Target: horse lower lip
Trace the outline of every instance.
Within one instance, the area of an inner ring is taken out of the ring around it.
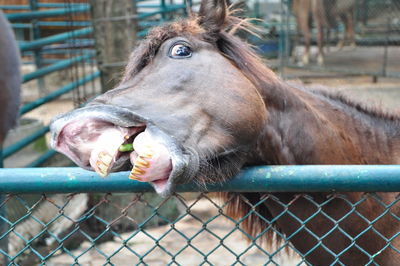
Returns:
[[[155,189],[157,193],[161,193],[166,190],[166,189],[168,185],[168,178],[164,179],[156,180],[152,182]]]

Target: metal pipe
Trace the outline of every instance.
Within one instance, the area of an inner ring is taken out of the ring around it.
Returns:
[[[31,30],[32,32],[32,36],[34,41],[40,39],[41,37],[41,33],[40,28],[38,24],[39,20],[37,19],[32,19],[31,22],[32,26]],[[42,61],[42,57],[40,52],[40,48],[38,49],[33,50],[34,56],[34,60],[36,68],[37,69],[43,68],[42,67],[43,63]],[[36,0],[29,0],[29,6],[32,12],[33,11],[38,11],[39,7],[38,6],[38,1]],[[45,92],[45,82],[43,78],[39,77],[37,83],[38,81],[38,86],[39,90],[41,93]]]
[[[0,5],[0,9],[7,10],[28,10],[31,8],[27,5]],[[66,3],[38,3],[38,7],[41,8],[62,8],[66,6]],[[69,3],[67,4],[68,6],[77,7],[84,6],[88,6],[87,4],[81,3]]]
[[[29,9],[29,6],[27,5],[0,5],[0,9],[5,10],[25,10]]]
[[[20,43],[20,50],[22,51],[33,50],[50,44],[64,41],[68,39],[75,38],[82,36],[84,36],[92,33],[94,28],[90,27],[85,28],[68,32],[59,34],[53,35],[49,37],[43,38],[33,41]]]
[[[38,70],[24,75],[23,78],[23,83],[24,83],[37,78],[42,77],[53,72],[67,68],[77,63],[91,58],[95,55],[91,54],[86,54],[86,55],[74,57],[69,59],[61,60],[56,63],[47,66],[39,69]]]
[[[38,6],[42,8],[55,8],[60,7],[62,8],[66,6],[77,7],[88,7],[89,9],[89,5],[85,3],[77,3],[65,2],[64,0],[64,3],[38,3]]]
[[[26,166],[27,168],[36,167],[40,166],[49,159],[53,157],[53,156],[58,153],[55,150],[51,149],[49,150],[43,154],[38,158]]]
[[[20,150],[24,148],[29,144],[34,141],[46,134],[49,130],[49,126],[45,126],[30,135],[15,143],[3,149],[3,159],[8,157]]]
[[[62,48],[48,49],[46,48],[42,49],[41,54],[44,55],[52,55],[59,54],[64,55],[75,54],[91,54],[95,53],[95,50],[93,49],[88,48],[86,49],[74,49],[72,50],[67,48],[68,46],[66,48]],[[58,62],[61,60],[58,58],[48,58],[43,60],[47,60],[50,62]],[[33,55],[33,53],[29,51],[23,53],[24,56],[29,56]],[[82,43],[82,45],[85,45],[85,43]],[[28,61],[24,61],[24,63],[26,62]],[[52,59],[53,61],[49,60]]]
[[[353,69],[346,68],[340,67],[335,67],[331,66],[327,67],[323,67],[310,65],[306,66],[300,66],[293,64],[288,64],[287,67],[290,68],[308,70],[319,72],[327,72],[327,71],[339,73],[343,73],[347,75],[359,75],[378,76],[382,76],[382,72],[380,71],[375,72],[373,71],[369,71]],[[396,78],[400,78],[400,73],[390,72],[385,74],[385,77]]]
[[[172,12],[180,9],[184,9],[185,7],[185,5],[176,5],[172,6],[168,6],[164,9],[156,10],[158,11],[142,13],[138,15],[138,20],[139,20],[156,15],[161,14]]]
[[[166,10],[166,4],[165,0],[160,0],[161,2],[161,3],[160,7],[162,11]],[[162,21],[165,21],[166,17],[166,15],[163,11],[161,14]]]
[[[44,26],[59,27],[86,27],[91,26],[91,23],[88,21],[70,21],[72,22],[64,21],[40,21],[36,24],[42,27]],[[32,24],[28,23],[14,23],[13,22],[12,27],[16,29],[25,28],[32,28]]]
[[[199,187],[194,183],[176,186],[176,191],[180,192],[203,191],[213,192],[218,191],[247,192],[301,192],[368,191],[396,192],[400,191],[400,165],[310,165],[304,166],[299,165],[295,166],[266,166],[245,168],[233,179],[222,184],[216,184]],[[153,191],[150,184],[128,179],[129,172],[112,173],[108,178],[101,178],[96,173],[78,168],[16,168],[0,170],[0,193],[64,193],[97,192],[144,192]]]
[[[91,26],[91,22],[87,21],[40,21],[38,24],[38,25],[43,26],[62,27],[86,27]]]
[[[24,114],[38,107],[39,106],[57,98],[62,95],[69,92],[82,85],[93,80],[94,79],[100,76],[100,72],[96,70],[96,72],[86,76],[79,80],[68,84],[56,91],[50,93],[45,96],[27,104],[26,104],[20,108],[20,115]]]
[[[89,6],[76,6],[78,7],[66,8],[61,8],[45,10],[34,11],[17,13],[12,13],[6,14],[6,16],[8,20],[14,22],[12,21],[28,20],[46,18],[66,15],[72,13],[80,13],[89,11]]]

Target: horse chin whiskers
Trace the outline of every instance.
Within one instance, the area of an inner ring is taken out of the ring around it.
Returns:
[[[199,185],[204,188],[206,188],[206,184],[218,183],[223,182],[227,180],[238,173],[243,165],[243,152],[236,151],[232,151],[228,153],[209,153],[206,155],[201,156],[199,153],[200,162],[199,160],[199,170],[194,181]]]

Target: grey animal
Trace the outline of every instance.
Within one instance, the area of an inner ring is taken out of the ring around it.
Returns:
[[[20,73],[20,57],[18,47],[11,27],[4,15],[0,9],[0,122],[0,145],[2,145],[7,133],[9,129],[16,125],[20,101],[21,74]]]

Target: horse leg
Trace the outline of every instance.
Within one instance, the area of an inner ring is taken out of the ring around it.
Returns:
[[[292,63],[296,63],[298,60],[298,56],[297,49],[299,45],[300,41],[300,29],[298,25],[297,17],[296,16],[297,26],[297,30],[294,37],[292,45],[292,54],[290,58]]]
[[[337,46],[339,51],[340,50],[344,47],[348,42],[351,48],[355,48],[356,47],[355,38],[354,27],[353,14],[353,10],[349,10],[346,14],[342,14],[340,17],[345,27],[345,31],[344,32],[343,37],[339,42]]]
[[[309,26],[309,12],[307,9],[306,12],[302,12],[298,17],[298,25],[303,35],[304,41],[305,49],[304,53],[302,57],[302,63],[305,65],[309,64],[310,49],[311,39],[311,34]]]
[[[354,49],[355,48],[356,48],[355,36],[354,27],[354,10],[352,9],[350,10],[349,10],[347,15],[346,18],[346,32],[350,47]]]
[[[316,20],[317,34],[317,42],[318,50],[317,61],[318,65],[323,65],[324,63],[324,57],[323,44],[324,46],[323,39],[323,30],[322,21],[319,19]]]
[[[297,28],[297,32],[295,40],[295,48],[299,42],[300,36],[301,35],[303,36],[304,40],[305,51],[304,52],[301,60],[304,65],[309,64],[309,53],[311,37],[310,30],[310,22],[311,4],[311,0],[292,0],[292,11],[296,18]],[[295,53],[294,58],[297,59],[297,53]],[[294,60],[297,61],[299,60]]]
[[[324,37],[324,24],[327,25],[326,17],[325,16],[324,3],[321,1],[313,1],[312,10],[312,12],[316,26],[317,32],[317,42],[318,50],[317,61],[318,65],[323,65],[324,61],[323,41]]]
[[[331,34],[331,29],[328,27],[326,30],[326,43],[325,48],[326,46],[326,52],[328,53],[330,52],[330,48]]]
[[[347,20],[345,15],[341,14],[340,16],[340,20],[341,20],[345,27],[345,30],[344,30],[342,38],[339,39],[337,46],[337,50],[342,50],[345,44],[347,35]]]

